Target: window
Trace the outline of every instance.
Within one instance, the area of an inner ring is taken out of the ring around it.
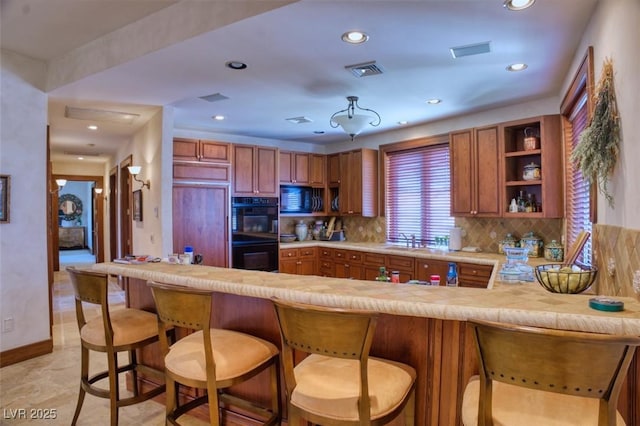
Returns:
[[[402,149],[402,144],[395,145],[393,149],[383,149],[385,165],[385,212],[387,219],[387,241],[402,241],[413,234],[417,241],[432,244],[436,237],[447,236],[450,228],[454,226],[454,218],[450,216],[450,168],[448,138],[436,138],[436,143]]]
[[[563,125],[565,144],[565,189],[566,197],[565,214],[566,218],[565,229],[565,238],[566,246],[570,247],[576,240],[582,230],[592,233],[592,222],[595,216],[593,190],[578,168],[571,160],[571,154],[579,142],[580,133],[589,125],[590,109],[590,90],[593,86],[592,59],[592,50],[590,47],[587,55],[576,75],[572,84],[566,95],[561,108],[562,114],[564,118]],[[592,265],[592,238],[589,238],[578,261],[587,265]]]

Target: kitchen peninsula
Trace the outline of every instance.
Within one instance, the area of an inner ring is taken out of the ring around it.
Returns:
[[[624,297],[625,311],[616,313],[594,311],[587,306],[592,294],[562,295],[549,293],[536,283],[506,284],[497,281],[494,273],[487,289],[434,287],[421,285],[381,283],[370,281],[270,273],[202,266],[178,265],[164,263],[133,265],[106,263],[93,266],[97,270],[126,277],[127,302],[130,306],[153,310],[153,301],[145,281],[151,280],[213,290],[219,293],[214,302],[213,325],[247,332],[279,344],[279,338],[270,298],[277,297],[282,299],[328,306],[374,310],[381,313],[372,348],[372,355],[393,359],[413,365],[418,371],[416,425],[459,425],[461,397],[468,378],[477,372],[477,359],[471,336],[466,333],[465,320],[473,318],[554,328],[640,336],[640,302]],[[638,392],[640,385],[640,369],[637,353],[621,394],[619,408],[628,424],[638,424],[640,410]],[[474,256],[465,254],[457,254],[462,260],[494,265],[494,271],[498,270],[499,262],[497,255]],[[266,380],[249,388],[234,389],[237,393],[255,392],[268,384]],[[367,248],[384,252],[385,248]]]

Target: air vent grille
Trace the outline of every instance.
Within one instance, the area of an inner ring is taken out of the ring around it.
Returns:
[[[345,66],[345,68],[351,72],[355,76],[359,78],[369,76],[382,74],[383,70],[380,66],[376,64],[376,61],[372,61],[370,62]]]
[[[313,122],[314,121],[304,116],[300,116],[298,117],[294,117],[285,119],[285,120],[295,124],[300,124]]]
[[[101,121],[122,124],[132,124],[136,118],[140,116],[139,114],[115,111],[82,108],[66,106],[65,109],[65,117],[74,119],[94,121]]]
[[[458,58],[467,56],[471,56],[481,54],[488,53],[491,51],[490,46],[490,42],[483,42],[479,43],[449,48],[453,58]]]
[[[205,96],[199,97],[199,98],[208,102],[215,102],[230,99],[224,95],[220,93],[215,93]]]

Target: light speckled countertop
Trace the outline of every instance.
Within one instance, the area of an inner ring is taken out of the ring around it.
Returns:
[[[154,263],[139,265],[131,265],[112,263],[94,264],[93,269],[112,274],[215,290],[221,292],[260,298],[278,297],[282,299],[329,306],[371,310],[391,314],[454,320],[482,319],[552,328],[630,335],[640,335],[640,302],[632,298],[618,298],[626,304],[623,312],[601,312],[589,308],[587,301],[595,295],[586,293],[574,295],[553,294],[545,290],[536,282],[520,284],[505,284],[492,278],[493,288],[487,289],[436,287],[418,285],[381,283],[373,281],[355,280],[231,269],[192,265],[177,265],[165,263]],[[428,253],[424,249],[408,250],[407,254],[448,260],[454,257],[459,261],[498,265],[505,257],[497,254],[441,253]],[[370,244],[309,242],[314,245],[336,246],[363,251],[370,250],[379,252],[380,248]],[[301,247],[307,243],[282,244],[280,248]]]

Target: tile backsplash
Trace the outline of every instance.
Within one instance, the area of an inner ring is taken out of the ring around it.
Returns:
[[[640,231],[616,226],[593,224],[594,263],[598,268],[598,276],[596,280],[596,293],[609,296],[622,296],[633,297],[640,300],[640,296],[634,292],[633,285],[634,272],[640,270]]]

